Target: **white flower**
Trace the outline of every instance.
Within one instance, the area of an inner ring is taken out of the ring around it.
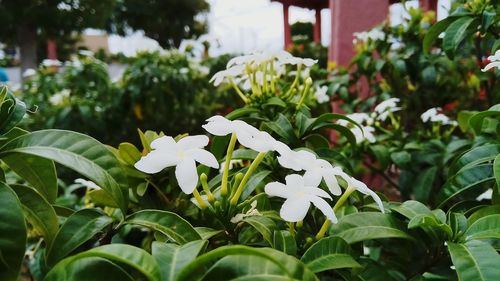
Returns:
[[[153,150],[145,156],[142,157],[134,166],[139,170],[150,174],[157,173],[167,167],[176,166],[175,171],[176,178],[180,187],[184,193],[191,194],[198,183],[198,177],[196,163],[197,162],[213,168],[219,168],[219,165],[215,157],[209,152],[202,148],[208,144],[209,140],[207,136],[201,135],[189,136],[183,138],[177,142],[170,136],[165,136],[155,139],[150,145]]]
[[[345,116],[351,119],[355,122],[361,125],[364,123],[368,124],[369,125],[374,123],[374,121],[372,117],[369,114],[365,113],[352,113]],[[352,123],[349,122],[349,121],[341,119],[337,121],[338,124],[343,126],[347,126]]]
[[[376,142],[375,135],[372,133],[376,130],[372,127],[370,125],[374,123],[374,119],[366,113],[353,113],[345,116],[356,122],[360,127],[353,124],[346,120],[337,120],[337,124],[344,126],[352,126],[350,129],[354,135],[358,144],[366,140],[371,143]]]
[[[232,218],[231,218],[230,222],[234,224],[238,223],[244,219],[245,217],[254,216],[259,216],[262,214],[256,209],[257,203],[256,199],[255,201],[252,201],[251,206],[251,208],[245,213],[241,213],[237,214]]]
[[[22,76],[24,78],[30,77],[36,75],[36,70],[31,68],[26,69],[23,73]]]
[[[489,70],[494,67],[500,69],[500,50],[497,50],[494,55],[488,57],[488,60],[491,62],[487,65],[486,65],[484,69],[481,70],[484,72],[485,72]]]
[[[94,52],[89,50],[80,50],[78,53],[83,56],[92,57],[94,56]]]
[[[76,178],[74,182],[78,184],[81,184],[86,187],[90,189],[98,190],[102,189],[102,188],[98,186],[98,185],[91,181],[80,178],[77,179]]]
[[[316,90],[314,95],[318,103],[324,103],[329,101],[330,99],[331,98],[327,95],[328,87],[329,86],[324,86],[320,87],[316,87]]]
[[[229,165],[229,170],[233,169],[233,168],[235,164],[241,164],[242,162],[242,160],[230,160]],[[221,174],[224,170],[225,165],[226,161],[222,161],[224,162],[221,162],[219,171],[220,171]]]
[[[356,126],[350,129],[356,139],[356,143],[361,143],[365,140],[366,140],[370,143],[372,143],[376,142],[376,139],[373,133],[376,129],[370,126],[361,126],[361,128],[360,128]]]
[[[240,144],[246,147],[259,152],[266,152],[274,150],[276,140],[268,133],[261,131],[241,120],[236,120],[232,121],[218,115],[216,115],[206,120],[207,124],[201,126],[208,132],[217,136],[223,136],[235,133]]]
[[[367,32],[357,32],[353,33],[353,35],[355,38],[354,42],[355,44],[357,40],[359,40],[363,42],[367,42],[369,40],[376,41],[385,39],[385,33],[379,29],[375,28]]]
[[[384,101],[380,103],[374,108],[374,113],[375,111],[378,115],[378,119],[384,122],[387,117],[388,117],[389,113],[395,112],[401,110],[401,107],[397,107],[397,105],[400,101],[400,99],[398,98],[391,98],[389,99]]]
[[[456,121],[452,120],[447,116],[442,113],[439,113],[443,110],[442,109],[438,107],[436,108],[431,108],[426,111],[422,114],[421,113],[421,118],[424,123],[431,122],[438,122],[443,124],[444,125],[457,125]]]
[[[300,221],[304,219],[309,209],[311,203],[319,209],[328,219],[334,223],[336,223],[337,219],[331,207],[323,198],[331,199],[330,195],[312,183],[306,178],[296,174],[286,176],[286,185],[278,182],[274,182],[268,183],[265,187],[265,193],[271,196],[276,196],[286,199],[280,210],[280,215],[285,221],[292,222]]]
[[[348,188],[349,187],[350,187],[354,188],[361,193],[367,195],[371,196],[379,207],[379,208],[383,214],[384,212],[384,207],[380,198],[376,193],[367,187],[367,185],[360,181],[352,177],[347,177]]]
[[[232,78],[244,74],[245,69],[245,65],[237,65],[224,70],[220,71],[214,74],[214,75],[210,80],[209,82],[212,83],[213,81],[214,86],[218,86],[219,85],[227,78]]]
[[[280,142],[276,142],[276,150],[281,154],[277,158],[280,165],[286,168],[298,171],[305,170],[304,177],[310,183],[315,186],[317,186],[324,180],[331,193],[334,195],[341,195],[341,189],[335,176],[347,177],[340,167],[333,167],[327,160],[319,159],[312,153],[304,150],[298,151],[294,151],[284,144]]]
[[[53,105],[55,106],[60,105],[64,102],[64,100],[70,96],[71,91],[69,89],[65,89],[53,95],[49,98],[49,102]]]
[[[45,59],[42,61],[42,65],[46,67],[56,67],[61,66],[62,63],[59,60]]]
[[[255,52],[249,55],[245,55],[236,57],[230,60],[227,64],[227,68],[230,68],[234,66],[254,65],[259,65],[263,63],[276,60],[278,65],[282,65],[289,64],[293,65],[302,64],[309,67],[317,63],[319,61],[313,59],[305,58],[300,58],[292,56],[291,54],[282,50],[277,51]]]

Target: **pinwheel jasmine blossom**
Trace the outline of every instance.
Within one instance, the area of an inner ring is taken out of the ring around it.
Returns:
[[[369,114],[363,113],[353,113],[345,116],[356,122],[360,126],[356,126],[346,120],[337,120],[337,124],[344,126],[350,126],[351,133],[355,136],[357,143],[362,143],[365,139],[370,143],[376,142],[374,134],[375,129],[371,126],[374,122],[374,120]]]
[[[310,207],[311,203],[321,211],[327,218],[333,222],[337,222],[337,219],[330,205],[322,198],[332,199],[331,196],[308,179],[296,174],[292,174],[285,177],[286,184],[275,182],[268,183],[265,187],[265,192],[270,196],[280,197],[286,199],[280,210],[280,215],[285,221],[292,222],[302,221],[305,217]]]
[[[458,125],[456,121],[452,120],[447,116],[442,113],[441,114],[442,110],[440,107],[432,108],[431,108],[421,114],[421,118],[424,123],[432,122],[433,123],[440,123],[444,125],[454,125],[452,126]]]
[[[391,98],[389,99],[384,101],[378,104],[374,109],[374,113],[376,113],[377,117],[378,120],[385,121],[387,117],[388,117],[390,113],[395,112],[401,110],[401,109],[402,108],[397,106],[401,99],[397,98]]]
[[[485,72],[495,67],[498,69],[500,69],[500,50],[497,50],[494,55],[489,56],[488,59],[491,62],[485,66],[482,70],[484,72]]]
[[[136,162],[135,167],[140,171],[151,174],[157,173],[168,167],[175,166],[175,176],[182,191],[187,194],[192,194],[198,182],[198,176],[196,166],[196,161],[209,167],[216,168],[220,167],[217,160],[211,153],[203,149],[209,142],[208,136],[198,135],[196,136],[188,136],[181,139],[177,142],[171,136],[164,136],[156,139],[149,145],[153,150]]]
[[[327,94],[328,88],[327,86],[324,86],[320,87],[316,87],[316,90],[314,95],[318,103],[324,103],[329,101],[330,99],[330,98]]]

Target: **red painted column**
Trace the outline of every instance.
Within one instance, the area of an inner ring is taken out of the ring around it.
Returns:
[[[48,39],[47,42],[47,58],[49,59],[56,60],[57,58],[57,48],[56,43],[54,39]]]
[[[329,62],[334,62],[338,65],[347,66],[355,53],[353,46],[354,32],[360,32],[368,30],[385,20],[388,14],[389,0],[358,0],[354,1],[346,0],[329,0],[331,15],[331,21],[332,28],[329,52]]]
[[[420,7],[425,11],[430,11],[428,10],[437,11],[438,4],[438,0],[420,0]]]
[[[315,10],[315,16],[314,33],[314,42],[318,44],[321,44],[321,8],[320,10],[319,8]]]
[[[291,30],[289,22],[289,4],[287,3],[283,3],[283,7],[284,27],[284,49],[287,49],[292,43],[291,34]]]

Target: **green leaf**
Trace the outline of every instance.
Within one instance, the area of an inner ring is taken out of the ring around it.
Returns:
[[[273,249],[265,248],[254,248],[237,245],[234,246],[225,246],[221,247],[202,255],[193,261],[182,270],[178,277],[178,281],[199,280],[195,277],[205,271],[199,271],[204,267],[208,266],[216,262],[203,277],[203,280],[221,280],[222,275],[224,280],[302,280],[306,281],[319,279],[302,263],[295,258]]]
[[[338,224],[332,225],[331,230],[334,235],[344,239],[347,243],[351,244],[362,241],[385,238],[391,238],[414,239],[405,232],[405,228],[401,222],[396,220],[392,215],[375,212],[362,212],[360,213],[355,213],[344,216],[340,219]]]
[[[253,113],[258,113],[260,112],[259,109],[250,107],[242,107],[244,108],[237,109],[226,115],[225,118],[229,119],[230,120],[234,120],[239,119],[245,116],[251,115]]]
[[[105,215],[96,209],[83,209],[68,217],[57,233],[51,248],[48,248],[47,257],[47,263],[50,265],[54,265],[59,261],[68,255],[80,246],[91,239],[112,223],[113,219]]]
[[[58,263],[47,275],[45,280],[49,281],[56,280],[73,280],[71,279],[63,279],[72,272],[74,267],[78,265],[83,258],[96,257],[104,258],[111,261],[127,265],[141,273],[150,281],[161,281],[161,271],[155,259],[147,252],[139,248],[124,244],[109,244],[92,249],[67,258]]]
[[[492,164],[487,164],[483,165],[479,165],[464,169],[460,172],[448,180],[447,182],[440,191],[437,196],[437,201],[440,207],[452,199],[456,197],[477,187],[481,187],[485,183],[494,180],[492,168]]]
[[[418,215],[425,214],[430,214],[432,213],[430,209],[427,206],[420,202],[412,200],[411,200],[403,202],[401,205],[394,207],[390,209],[402,215],[411,220],[413,218]]]
[[[453,53],[455,52],[461,42],[466,38],[467,32],[477,26],[477,19],[473,17],[461,17],[449,25],[445,32],[445,35],[443,39],[443,49],[449,57],[453,57]]]
[[[476,111],[468,111],[464,110],[459,112],[457,117],[457,121],[462,132],[467,132],[469,128],[469,123],[470,119],[473,115],[477,113]]]
[[[22,119],[26,113],[26,107],[25,103],[19,100],[13,96],[13,94],[8,91],[6,87],[2,87],[0,90],[0,136],[6,133],[15,127]]]
[[[58,189],[56,169],[53,161],[33,155],[25,155],[21,156],[17,154],[12,154],[3,156],[1,160],[5,162],[9,167],[11,169],[30,184],[50,203],[54,203],[56,199]]]
[[[500,191],[500,154],[499,154],[495,157],[493,165],[493,170],[497,186],[497,187]]]
[[[34,189],[30,187],[22,185],[12,185],[13,189],[16,193],[23,207],[26,218],[36,231],[42,235],[48,247],[52,246],[52,242],[56,235],[59,228],[57,216],[53,208],[43,196]]]
[[[43,130],[30,133],[19,137],[9,142],[0,149],[0,158],[10,154],[33,155],[49,159],[66,166],[78,172],[91,180],[106,191],[114,201],[121,209],[124,215],[127,209],[128,193],[127,180],[119,162],[112,153],[102,144],[96,140],[83,134],[61,130]]]
[[[174,213],[166,211],[154,210],[142,210],[127,217],[124,223],[127,224],[139,225],[145,227],[158,231],[174,240],[175,241],[180,244],[184,244],[191,241],[200,240],[201,238],[194,228],[185,219]]]
[[[243,221],[249,224],[258,231],[269,244],[269,245],[273,245],[273,234],[277,227],[273,220],[263,216],[251,216],[244,218]]]
[[[453,233],[451,227],[448,225],[439,221],[433,214],[421,214],[414,217],[409,221],[408,225],[408,229],[422,228],[423,229],[439,241],[453,238]],[[442,234],[438,236],[437,235],[436,231],[438,231]]]
[[[297,136],[296,136],[292,125],[286,116],[280,113],[279,113],[277,118],[276,120],[264,123],[265,125],[266,126],[278,135],[289,143],[293,143],[297,140]]]
[[[438,22],[431,27],[425,36],[423,42],[423,47],[424,53],[429,53],[430,48],[434,42],[442,32],[444,32],[449,25],[457,19],[456,17],[448,17]]]
[[[500,275],[500,255],[488,244],[480,241],[474,240],[464,243],[466,244],[460,244],[448,242],[448,249],[451,255],[451,258],[457,272],[459,280],[490,281],[496,281]]]
[[[204,240],[197,240],[185,244],[181,246],[173,244],[167,244],[159,242],[153,242],[152,247],[152,254],[160,267],[162,274],[162,281],[172,281],[176,279],[180,271],[200,254],[207,246],[208,242]]]
[[[496,109],[490,109],[487,111],[480,112],[472,116],[469,121],[469,124],[476,134],[480,134],[483,128],[483,124],[486,118],[494,117],[498,118],[500,115],[500,110]]]
[[[84,280],[101,281],[132,281],[135,279],[118,265],[106,259],[99,257],[85,257],[87,258],[82,258],[75,262],[66,265],[66,268],[56,271],[52,271],[43,281],[64,281],[71,280],[80,281]]]
[[[414,189],[415,199],[422,202],[428,202],[429,197],[431,193],[433,184],[439,167],[433,166],[422,171],[417,177],[414,184]]]
[[[201,237],[203,240],[207,240],[216,235],[224,231],[222,230],[216,230],[211,228],[205,227],[195,227],[195,229]]]
[[[469,216],[468,220],[468,224],[471,225],[476,221],[482,217],[494,214],[499,214],[500,212],[500,205],[490,205],[492,206],[487,206],[479,209]]]
[[[25,253],[26,249],[27,230],[21,204],[17,196],[6,183],[0,182],[0,264],[0,280],[11,281],[17,281],[19,273]]]
[[[308,267],[312,271],[316,273],[328,270],[341,268],[345,268],[362,267],[351,255],[352,251],[350,246],[344,239],[337,237],[328,237],[320,240],[311,246],[304,254],[301,259]]]
[[[450,170],[450,174],[455,174],[466,168],[494,160],[496,156],[500,154],[500,144],[485,144],[487,145],[482,145],[469,150],[458,158],[453,164]]]
[[[273,236],[273,248],[282,252],[289,255],[295,256],[297,252],[297,247],[295,239],[290,233],[289,231],[285,230],[275,230]]]
[[[468,240],[473,239],[500,239],[500,214],[491,214],[493,215],[488,215],[481,218],[477,220],[466,230],[465,235]]]
[[[140,151],[132,144],[127,142],[120,143],[120,144],[118,148],[119,154],[123,161],[128,164],[130,165],[134,165],[137,161],[139,161],[142,155]]]
[[[286,108],[286,104],[283,100],[278,97],[274,96],[267,100],[262,106],[265,108],[275,106],[283,108]]]
[[[262,186],[265,184],[265,180],[268,175],[272,172],[268,170],[264,170],[259,172],[252,175],[248,181],[245,186],[245,188],[240,198],[243,200],[247,198],[258,186]]]

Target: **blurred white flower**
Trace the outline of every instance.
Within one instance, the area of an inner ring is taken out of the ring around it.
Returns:
[[[236,120],[232,121],[227,119],[222,116],[216,115],[206,120],[207,124],[201,126],[208,132],[217,136],[223,136],[235,133],[240,144],[246,147],[259,152],[266,152],[274,150],[276,140],[267,132],[261,131],[241,120]]]
[[[243,213],[236,214],[233,218],[231,218],[230,222],[234,224],[238,223],[244,219],[245,217],[254,216],[260,216],[261,214],[256,208],[258,202],[256,200],[251,202],[251,207],[247,212]]]
[[[145,156],[142,157],[134,166],[139,170],[150,174],[157,173],[167,167],[176,166],[175,171],[176,178],[180,187],[184,193],[191,194],[198,183],[198,177],[196,163],[197,162],[212,168],[220,168],[217,159],[210,153],[202,148],[208,144],[209,140],[207,136],[201,135],[189,136],[183,138],[177,142],[170,136],[165,136],[155,139],[150,145],[153,150]]]
[[[369,40],[376,41],[385,39],[385,33],[381,30],[377,28],[371,29],[373,30],[362,32],[357,32],[353,33],[354,38],[355,36],[354,43],[358,42],[356,41],[358,40],[363,42],[367,42]]]
[[[316,87],[316,90],[314,95],[318,103],[324,103],[329,101],[330,99],[331,98],[327,95],[328,87],[329,86],[324,86],[320,87]]]
[[[82,178],[78,178],[77,180],[76,178],[74,182],[78,184],[81,184],[86,187],[90,189],[98,190],[102,189],[101,187],[96,184],[92,181],[83,179]]]
[[[370,126],[361,126],[361,130],[359,127],[355,126],[351,128],[351,132],[354,134],[357,143],[361,143],[365,140],[366,140],[370,143],[372,143],[376,142],[376,139],[374,135],[375,128],[374,128]]]
[[[236,65],[221,71],[220,71],[214,74],[214,75],[210,80],[209,82],[212,83],[213,81],[214,86],[217,86],[221,84],[225,79],[230,78],[236,77],[240,75],[244,74],[245,69],[245,65]]]
[[[292,222],[297,222],[304,219],[309,209],[311,203],[319,209],[328,219],[334,223],[336,223],[337,219],[331,207],[323,198],[331,199],[330,195],[312,183],[306,178],[296,174],[292,174],[285,177],[286,184],[278,182],[272,182],[265,185],[265,193],[270,196],[276,196],[286,199],[280,210],[280,215],[285,221]]]
[[[431,108],[426,111],[422,114],[421,113],[421,118],[424,123],[431,122],[433,123],[436,122],[442,123],[444,125],[457,125],[456,121],[452,120],[447,116],[440,112],[443,110],[439,107],[435,107],[437,108]]]
[[[35,69],[29,68],[27,69],[22,73],[22,77],[25,78],[26,78],[36,75],[36,73],[37,73]]]
[[[382,213],[384,213],[384,207],[380,198],[375,192],[368,188],[366,184],[352,177],[347,177],[348,188],[350,187],[355,189],[361,193],[372,197],[378,206]]]
[[[488,59],[490,62],[490,63],[486,65],[484,69],[481,70],[484,72],[485,72],[489,70],[494,67],[500,69],[500,50],[497,50],[494,55],[488,57]]]
[[[376,142],[374,134],[375,129],[371,126],[374,122],[374,120],[369,114],[365,113],[353,113],[345,116],[356,122],[360,127],[357,126],[346,120],[337,120],[337,124],[344,126],[350,126],[350,130],[354,135],[358,144],[366,140],[370,143]]]
[[[46,67],[57,67],[62,65],[61,61],[57,60],[48,59],[44,59],[42,62],[42,65]]]
[[[69,89],[65,89],[53,95],[49,98],[49,102],[53,105],[55,106],[63,104],[64,100],[70,96],[71,91]]]
[[[377,119],[383,121],[388,117],[389,113],[395,112],[401,110],[401,108],[396,105],[400,102],[400,98],[391,98],[389,99],[384,101],[380,103],[374,108],[374,112],[378,113]]]
[[[83,56],[93,57],[94,56],[94,52],[89,50],[79,50],[78,53]]]

